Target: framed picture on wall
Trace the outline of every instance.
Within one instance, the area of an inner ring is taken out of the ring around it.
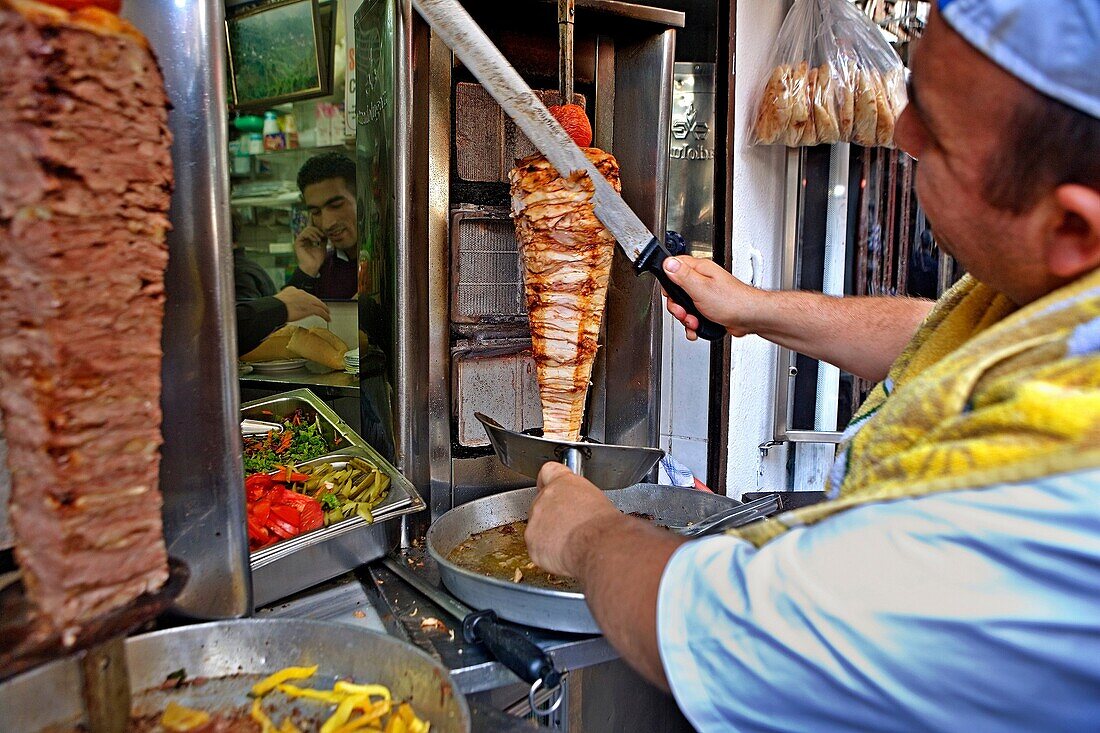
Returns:
[[[332,33],[325,33],[318,0],[266,0],[259,3],[233,7],[227,10],[226,31],[233,105],[238,110],[259,110],[281,103],[331,95],[332,91]]]

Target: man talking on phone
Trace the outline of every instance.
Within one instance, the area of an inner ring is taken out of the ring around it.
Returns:
[[[294,248],[299,265],[286,283],[312,294],[321,299],[351,299],[357,294],[357,270],[359,230],[356,200],[355,163],[339,153],[325,153],[309,159],[298,172],[297,182],[309,215],[309,223],[295,239]]]

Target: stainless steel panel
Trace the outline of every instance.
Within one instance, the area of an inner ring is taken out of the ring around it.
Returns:
[[[387,411],[392,412],[394,463],[419,491],[429,490],[427,387],[433,354],[426,347],[429,331],[427,212],[437,182],[427,175],[428,148],[419,142],[427,137],[427,115],[413,113],[428,103],[427,36],[424,26],[413,22],[410,0],[366,0],[354,15],[357,66],[377,71],[357,87],[357,121],[356,150],[358,198],[376,256],[380,258],[382,287],[375,302],[360,301],[360,324],[385,321],[376,341],[385,354],[389,397]],[[363,410],[379,408],[364,402]]]
[[[630,263],[617,255],[613,265],[604,322],[605,343],[595,366],[589,413],[589,436],[607,443],[654,447],[658,442],[659,376],[661,360],[661,329],[659,291],[652,278],[636,276]],[[664,232],[673,59],[675,31],[669,30],[656,34],[615,41],[615,65],[614,152],[622,168],[623,198],[653,232]]]
[[[679,232],[687,242],[691,254],[711,258],[714,242],[714,185],[716,133],[715,129],[715,64],[691,63],[675,63],[668,192],[668,228]]]
[[[428,161],[426,168],[429,185],[427,213],[426,259],[428,263],[428,333],[427,348],[434,356],[428,363],[428,377],[423,408],[426,416],[428,459],[429,502],[432,517],[438,516],[451,508],[451,387],[449,296],[449,188],[451,141],[452,54],[443,42],[432,34],[427,39],[430,81],[426,109],[420,112],[426,117]]]
[[[605,15],[657,24],[670,27],[684,27],[685,21],[685,14],[679,11],[611,0],[575,0],[575,6],[578,11],[582,11],[579,15],[578,24],[582,24],[586,17],[589,10]]]
[[[175,183],[172,204],[163,337],[162,398],[164,444],[160,471],[166,541],[169,554],[182,559],[190,567],[191,579],[176,603],[178,612],[196,618],[226,618],[244,615],[251,611],[239,428],[228,194],[225,43],[222,6],[213,0],[166,3],[159,0],[129,0],[123,14],[147,36],[159,60],[172,109],[168,120],[174,139]]]
[[[324,541],[314,542],[252,569],[252,581],[255,607],[260,607],[340,575],[361,565],[383,557],[398,547],[400,536],[400,524],[398,516],[359,527],[357,531]],[[302,537],[310,537],[326,530],[320,530]]]
[[[411,700],[418,714],[430,721],[432,731],[469,731],[469,712],[465,700],[456,691],[446,668],[423,652],[388,635],[348,625],[296,619],[257,619],[193,625],[150,633],[126,639],[126,653],[132,691],[146,694],[136,698],[135,711],[151,715],[157,708],[142,710],[142,702],[175,700],[201,708],[187,697],[204,697],[216,704],[218,697],[245,710],[249,702],[247,692],[256,675],[272,673],[283,667],[318,664],[318,678],[329,682],[339,677],[362,683],[379,683],[390,687],[396,699]],[[76,724],[82,720],[78,658],[70,657],[47,665],[0,685],[0,710],[4,710],[4,731],[37,731],[51,725]],[[150,692],[161,685],[169,674],[184,668],[189,678],[208,678],[207,684],[166,694]]]
[[[531,487],[532,483],[531,479],[504,466],[496,456],[494,454],[472,458],[456,457],[453,462],[453,468],[450,479],[449,495],[453,496],[453,505],[458,506],[468,502],[508,490]],[[437,509],[433,506],[433,520],[438,518]]]
[[[787,151],[786,162],[786,186],[783,215],[784,221],[780,269],[781,279],[780,290],[793,290],[798,280],[797,267],[798,229],[801,183],[801,151],[792,148]],[[790,416],[792,407],[794,379],[797,373],[796,364],[796,352],[780,346],[777,350],[775,413],[773,417],[773,441],[784,442],[790,426]]]
[[[542,424],[541,402],[534,359],[528,347],[516,353],[481,355],[476,354],[456,355],[453,361],[455,372],[454,394],[459,444],[468,447],[489,446],[489,439],[482,425],[474,416],[477,411],[497,418],[504,427],[519,431]]]

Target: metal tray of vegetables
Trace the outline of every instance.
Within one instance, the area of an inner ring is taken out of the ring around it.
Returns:
[[[250,555],[254,606],[259,607],[334,577],[387,554],[398,545],[400,527],[397,517],[424,509],[425,503],[409,481],[311,392],[303,389],[246,404],[241,408],[242,419],[261,420],[282,425],[273,435],[252,435],[246,439],[246,490],[250,541],[255,549]],[[247,444],[260,438],[263,450],[253,450],[250,465]],[[257,538],[256,533],[267,530],[273,534]]]
[[[280,464],[304,462],[351,447],[369,447],[366,442],[325,403],[311,391],[303,388],[245,403],[240,409],[242,421],[263,421],[280,425],[281,430],[273,433],[251,435],[244,438],[245,474],[271,470]]]

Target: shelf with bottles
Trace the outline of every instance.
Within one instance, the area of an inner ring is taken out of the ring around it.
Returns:
[[[303,155],[307,157],[327,152],[336,152],[347,153],[354,150],[354,138],[347,138],[344,143],[339,144],[311,147],[305,147],[289,148],[277,150],[269,150],[250,156],[261,160],[272,158],[282,158],[295,155]]]

